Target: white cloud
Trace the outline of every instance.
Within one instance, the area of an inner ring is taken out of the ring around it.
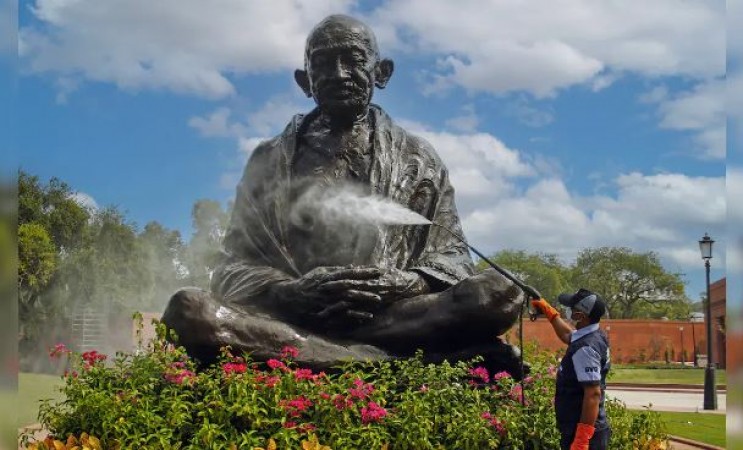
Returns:
[[[588,0],[540,0],[527,2],[499,2],[431,0],[399,0],[387,2],[373,14],[374,23],[396,28],[398,48],[411,47],[416,51],[439,55],[444,67],[435,73],[432,79],[438,89],[456,84],[467,89],[497,93],[524,90],[541,97],[553,95],[557,90],[578,84],[588,83],[591,88],[600,89],[611,83],[616,75],[629,72],[647,76],[681,75],[701,79],[722,75],[725,71],[725,2],[720,0],[705,2],[671,0],[607,2]]]
[[[423,138],[432,144],[448,169],[450,178],[456,192],[460,207],[466,209],[471,205],[508,196],[513,190],[513,179],[534,176],[537,171],[526,155],[517,150],[509,148],[496,137],[488,133],[464,133],[436,132],[414,122],[402,121],[401,125],[411,132]]]
[[[614,183],[616,190],[612,195],[582,197],[569,191],[562,179],[540,179],[522,191],[511,192],[509,196],[462,210],[464,230],[473,244],[489,252],[505,248],[515,248],[554,253],[568,260],[572,259],[581,248],[601,246],[626,246],[642,251],[655,250],[671,267],[694,268],[700,263],[696,242],[705,230],[720,237],[722,243],[726,214],[724,178],[693,177],[681,174],[644,175],[638,172],[616,176]]]
[[[520,90],[542,97],[554,95],[559,89],[582,84],[594,90],[604,88],[624,72],[648,76],[678,75],[701,79],[719,76],[725,72],[725,5],[724,1],[638,0],[619,2],[598,2],[591,0],[536,0],[529,3],[432,0],[387,0],[370,11],[366,17],[376,30],[384,51],[413,51],[436,56],[441,61],[430,77],[438,87],[458,85],[467,89],[497,93]],[[193,0],[109,0],[36,0],[30,7],[36,21],[20,30],[19,50],[28,71],[112,83],[124,89],[163,89],[215,98],[231,95],[236,91],[228,76],[301,67],[304,41],[310,28],[329,13],[352,12],[355,0],[276,0],[271,2],[223,0],[216,4]]]
[[[20,30],[20,52],[28,70],[39,73],[50,72],[70,77],[75,76],[89,80],[113,83],[124,89],[163,89],[215,98],[231,95],[236,91],[227,74],[253,73],[300,67],[302,63],[304,42],[311,27],[328,14],[348,11],[353,2],[349,0],[245,2],[241,0],[223,0],[215,4],[196,0],[114,0],[102,2],[94,0],[36,0],[30,8],[37,22]]]
[[[205,117],[194,116],[189,120],[188,124],[199,131],[203,136],[212,137],[239,137],[246,131],[244,125],[230,121],[231,115],[231,110],[226,107],[220,107]]]
[[[80,205],[84,207],[89,210],[94,211],[99,209],[99,206],[95,199],[90,195],[86,193],[82,192],[77,192],[69,196]]]
[[[480,120],[475,111],[474,105],[470,104],[462,108],[462,114],[449,119],[445,122],[448,127],[460,132],[474,132],[479,124]]]
[[[505,109],[506,114],[510,115],[516,118],[522,123],[527,126],[536,128],[548,125],[554,121],[554,113],[551,107],[538,107],[532,106],[528,100],[523,96],[521,96],[514,101],[508,104]]]
[[[692,133],[695,146],[693,153],[698,157],[704,159],[724,159],[726,154],[726,103],[737,99],[734,93],[732,97],[726,95],[726,81],[722,79],[715,79],[700,83],[691,89],[672,96],[664,86],[657,87],[640,97],[640,102],[651,103],[658,103],[659,124],[661,128],[688,132]],[[731,87],[727,87],[729,93]]]

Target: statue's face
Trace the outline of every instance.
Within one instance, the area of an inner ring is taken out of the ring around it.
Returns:
[[[362,30],[334,30],[320,37],[308,51],[307,69],[312,96],[322,111],[337,118],[361,116],[365,114],[372,97],[375,80],[375,70],[379,61],[377,55],[371,48]]]

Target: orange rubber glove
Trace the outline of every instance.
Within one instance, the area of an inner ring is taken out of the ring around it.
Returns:
[[[531,304],[533,308],[535,308],[546,316],[550,322],[554,320],[554,318],[559,317],[561,314],[544,299],[543,298],[538,300],[532,300]]]
[[[589,425],[582,423],[578,423],[575,436],[573,441],[570,447],[570,450],[589,450],[589,443],[595,431],[594,426]]]

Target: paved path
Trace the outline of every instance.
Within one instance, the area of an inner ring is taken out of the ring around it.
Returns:
[[[607,397],[618,399],[623,402],[631,409],[638,409],[652,404],[652,409],[662,411],[701,412],[707,412],[703,408],[703,402],[704,396],[702,390],[694,391],[639,390],[632,389],[632,390],[625,389],[609,388],[607,391]],[[717,397],[718,405],[718,411],[709,411],[710,413],[726,414],[726,394],[718,393]]]

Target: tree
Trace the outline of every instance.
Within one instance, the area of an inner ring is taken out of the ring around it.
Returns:
[[[585,288],[600,293],[606,301],[611,318],[633,318],[645,316],[648,312],[666,308],[674,304],[687,303],[681,273],[671,273],[665,270],[654,252],[637,253],[626,247],[602,247],[585,249],[580,252],[573,267],[571,279],[573,286]]]
[[[67,251],[80,245],[91,213],[74,199],[74,192],[67,184],[56,178],[52,178],[46,186],[41,184],[38,178],[19,170],[18,175],[18,224],[35,223],[44,227],[58,250],[63,249]]]
[[[41,321],[50,313],[49,309],[54,306],[47,302],[43,302],[40,297],[40,293],[47,287],[57,266],[57,255],[55,247],[45,228],[37,223],[24,223],[19,226],[18,231],[19,254],[18,269],[18,287],[20,331],[21,339],[31,339],[37,334]]]
[[[507,270],[527,284],[537,289],[545,298],[553,300],[562,292],[566,291],[569,287],[569,268],[561,262],[555,254],[531,253],[521,250],[502,250],[494,255],[490,259],[501,267]],[[481,270],[490,266],[482,260],[476,266]]]

